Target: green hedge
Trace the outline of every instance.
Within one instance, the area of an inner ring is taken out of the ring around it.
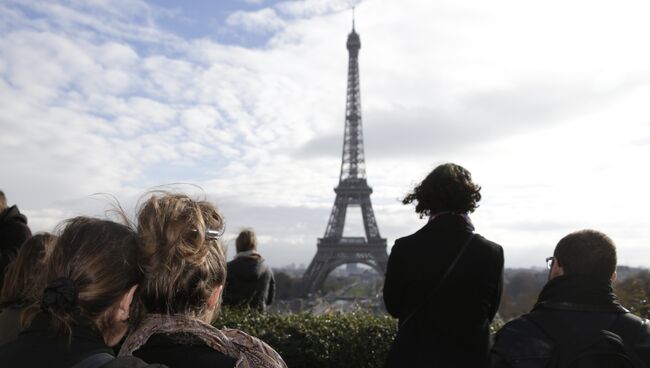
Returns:
[[[379,316],[364,312],[358,312],[345,314],[337,313],[322,315],[314,315],[305,313],[295,314],[277,314],[273,313],[263,314],[253,310],[237,309],[230,309],[223,307],[218,320],[213,324],[218,328],[226,327],[239,329],[260,338],[278,351],[290,368],[349,367],[383,367],[389,349],[397,331],[397,320],[387,316]],[[505,322],[497,315],[491,326],[492,333],[496,332]]]
[[[346,314],[313,315],[309,314],[262,314],[248,310],[224,308],[214,326],[220,328],[224,327],[240,329],[263,340],[279,352],[290,368],[311,367],[315,368],[324,367],[383,367],[387,352],[395,336],[397,325],[396,320],[386,316],[377,316],[362,312]]]

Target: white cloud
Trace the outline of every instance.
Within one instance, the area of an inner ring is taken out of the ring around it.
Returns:
[[[134,67],[138,61],[139,58],[137,53],[129,46],[121,43],[113,42],[107,42],[99,47],[97,51],[99,57],[97,61],[106,67],[114,67],[119,66],[130,67]]]
[[[188,130],[195,134],[195,140],[201,140],[204,135],[211,129],[218,125],[216,124],[223,120],[223,119],[217,110],[212,106],[206,105],[201,105],[197,106],[194,106],[188,109],[183,112],[181,120]]]
[[[184,181],[198,184],[224,209],[233,233],[239,226],[253,226],[268,237],[267,250],[272,264],[307,263],[315,250],[315,239],[323,233],[333,200],[340,162],[347,68],[345,41],[351,25],[347,2],[293,1],[268,6],[256,12],[234,12],[228,19],[231,28],[270,36],[266,46],[254,49],[222,44],[206,38],[189,40],[161,30],[155,20],[170,13],[140,2],[123,8],[105,0],[86,4],[30,1],[0,15],[0,60],[0,143],[2,190],[30,216],[30,223],[39,231],[75,213],[101,213],[102,204],[87,199],[88,194],[107,191],[125,199],[127,209],[145,188],[163,183]],[[486,4],[476,1],[411,1],[408,7],[395,1],[369,0],[357,5],[357,27],[362,43],[360,62],[368,179],[375,191],[372,198],[381,232],[391,241],[423,225],[410,208],[397,201],[438,162],[454,161],[467,166],[484,189],[483,205],[473,217],[480,232],[505,245],[508,266],[526,266],[540,263],[561,236],[582,226],[606,230],[618,243],[623,263],[650,264],[650,252],[642,249],[650,235],[643,210],[650,204],[643,194],[650,178],[643,158],[650,154],[650,51],[639,46],[650,31],[646,4],[624,0],[614,8],[600,3],[549,2],[533,4],[502,0]]]
[[[311,17],[346,10],[350,10],[359,1],[345,0],[311,0],[297,1],[284,1],[276,4],[276,8],[284,14],[295,17]]]
[[[273,9],[269,8],[265,8],[260,10],[251,12],[239,11],[233,13],[226,19],[226,23],[230,26],[234,26],[241,27],[243,30],[251,32],[262,33],[277,31],[285,26],[285,22],[279,17]]]
[[[27,28],[43,31],[55,30],[76,38],[107,39],[119,38],[137,42],[146,42],[161,43],[170,46],[179,45],[184,42],[181,38],[158,29],[155,24],[155,18],[173,16],[176,12],[152,7],[143,1],[74,1],[68,4],[35,0],[7,0],[13,7],[20,10],[9,13],[11,23]],[[29,12],[38,16],[27,20]]]

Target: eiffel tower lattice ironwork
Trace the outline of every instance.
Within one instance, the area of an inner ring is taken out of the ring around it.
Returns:
[[[386,239],[381,238],[370,199],[372,189],[367,182],[365,168],[362,125],[358,57],[361,45],[359,36],[354,29],[354,21],[352,31],[348,36],[347,49],[349,54],[345,124],[342,160],[339,183],[335,190],[336,196],[324,237],[317,240],[317,252],[303,276],[302,285],[304,293],[312,293],[320,289],[329,273],[341,265],[355,263],[367,264],[383,276],[387,262]],[[343,237],[347,208],[350,206],[360,206],[366,237]]]

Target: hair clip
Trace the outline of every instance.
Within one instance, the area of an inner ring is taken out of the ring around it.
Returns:
[[[225,232],[225,226],[224,226],[219,230],[207,229],[206,232],[206,238],[215,240],[220,238]]]
[[[209,229],[211,228],[206,229],[205,236],[207,239],[216,240],[220,238],[225,232],[225,225],[219,230]],[[197,232],[198,230],[193,228],[192,232]]]

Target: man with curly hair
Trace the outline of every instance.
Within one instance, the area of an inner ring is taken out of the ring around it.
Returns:
[[[481,198],[480,187],[473,182],[469,171],[456,164],[449,163],[438,166],[402,201],[405,205],[416,201],[416,213],[429,219],[426,225],[413,234],[396,240],[388,261],[383,293],[386,309],[394,317],[399,319],[399,328],[387,361],[387,367],[486,367],[488,362],[489,325],[496,313],[502,292],[503,252],[502,247],[474,233],[474,228],[468,215],[476,209]]]

